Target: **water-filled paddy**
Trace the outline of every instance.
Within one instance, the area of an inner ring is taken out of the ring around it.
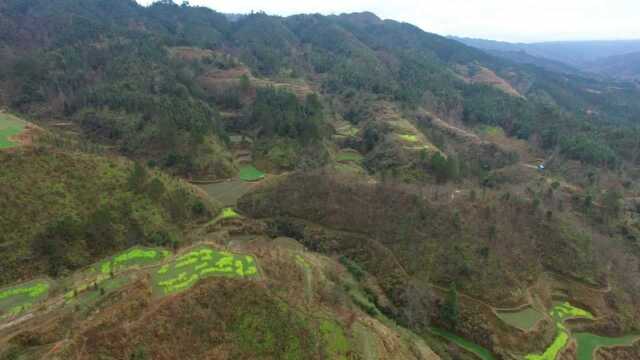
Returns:
[[[518,311],[498,311],[497,313],[498,317],[506,323],[512,326],[525,330],[529,330],[533,328],[538,321],[544,318],[544,314],[531,307],[527,307],[523,309]]]
[[[602,347],[623,346],[631,346],[636,341],[640,340],[640,335],[631,335],[615,338],[603,337],[588,333],[576,333],[575,336],[577,343],[577,360],[592,360],[595,350]]]
[[[240,180],[229,180],[229,181],[200,185],[199,186],[206,191],[209,196],[220,203],[225,206],[235,206],[238,199],[249,191],[251,185],[244,181]]]

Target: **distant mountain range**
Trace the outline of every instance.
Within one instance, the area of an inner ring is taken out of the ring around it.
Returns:
[[[529,43],[513,43],[481,39],[450,37],[469,46],[475,47],[497,56],[521,63],[533,64],[554,71],[573,73],[577,71],[591,72],[612,77],[628,79],[636,79],[640,77],[640,40],[596,41],[573,41]]]

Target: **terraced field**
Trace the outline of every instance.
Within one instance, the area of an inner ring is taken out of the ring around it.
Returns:
[[[526,355],[525,360],[555,360],[560,352],[567,344],[570,337],[570,331],[564,326],[564,321],[568,319],[575,318],[594,319],[593,315],[587,311],[573,306],[567,302],[554,302],[554,306],[550,312],[550,314],[556,323],[556,337],[550,346],[541,354],[532,354]]]
[[[209,196],[220,203],[225,206],[235,206],[238,199],[248,192],[250,189],[250,183],[237,179],[227,181],[208,184],[199,185]]]
[[[257,181],[263,179],[266,175],[257,169],[252,165],[248,165],[241,168],[239,173],[239,177],[242,181],[251,182]]]
[[[166,258],[171,254],[168,250],[155,248],[151,248],[135,247],[112,257],[99,262],[96,266],[96,270],[98,270],[101,275],[106,276],[118,272],[133,268],[140,268],[146,266],[152,265],[161,261]]]
[[[0,290],[0,320],[11,317],[17,316],[26,311],[36,304],[47,298],[50,286],[49,282],[44,280],[36,280],[21,284],[20,284]]]
[[[10,139],[10,138],[21,133],[24,129],[27,123],[18,118],[8,114],[4,113],[0,113],[0,149],[4,149],[13,147],[18,144]]]
[[[445,330],[433,327],[428,330],[434,334],[452,342],[463,349],[472,353],[478,357],[483,360],[495,360],[492,354],[486,349],[474,343],[456,335]]]
[[[589,333],[576,333],[575,336],[577,343],[577,360],[591,360],[594,358],[594,354],[597,349],[602,347],[625,346],[632,346],[633,343],[640,340],[640,335],[630,335],[616,338],[604,337],[599,336]]]
[[[533,328],[538,321],[544,318],[543,314],[531,307],[528,307],[518,311],[497,311],[497,316],[501,319],[506,323],[512,326],[525,330],[529,330]]]
[[[190,288],[194,285],[201,279],[216,276],[220,276],[238,278],[246,278],[258,276],[257,266],[255,260],[252,256],[237,255],[226,252],[217,251],[207,246],[201,246],[175,258],[172,262],[165,264],[158,269],[153,271],[152,276],[154,289],[154,293],[161,296],[180,292]]]
[[[341,162],[354,162],[359,163],[362,161],[363,157],[361,154],[354,150],[348,149],[342,149],[336,156],[336,161]]]

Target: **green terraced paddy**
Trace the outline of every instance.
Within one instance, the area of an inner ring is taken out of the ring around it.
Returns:
[[[213,222],[216,222],[221,220],[237,218],[240,216],[234,209],[229,207],[230,208],[226,208],[222,209],[221,213],[215,218]]]
[[[133,248],[100,262],[96,265],[96,269],[103,278],[113,273],[133,268],[138,268],[158,263],[172,254],[167,250],[156,248],[135,247]]]
[[[361,154],[353,150],[344,150],[339,152],[336,156],[336,161],[341,162],[354,162],[359,163],[362,161],[363,157]]]
[[[65,304],[70,304],[76,306],[80,309],[87,309],[94,305],[102,296],[105,296],[112,292],[121,288],[130,282],[130,277],[126,275],[120,275],[113,278],[105,279],[98,283],[98,287],[90,286],[86,286],[80,291],[76,290],[76,294],[72,291],[65,294]],[[105,294],[100,294],[102,288]]]
[[[208,195],[225,206],[235,206],[238,199],[249,191],[251,185],[244,181],[237,179],[236,180],[232,180],[215,183],[199,185],[202,189],[206,191]]]
[[[544,315],[540,312],[531,307],[528,307],[524,309],[519,311],[497,311],[498,317],[506,323],[512,326],[525,330],[529,330],[533,328],[538,321],[544,318]]]
[[[0,290],[0,320],[10,317],[17,316],[31,308],[32,306],[45,299],[48,295],[50,284],[46,281],[40,279]]]
[[[573,318],[578,318],[593,319],[593,315],[587,311],[573,306],[567,302],[554,302],[554,306],[550,312],[551,317],[556,321],[556,337],[550,346],[541,354],[532,354],[526,355],[525,360],[555,360],[557,356],[566,346],[570,337],[569,331],[563,324],[565,320]]]
[[[79,294],[90,292],[93,285],[106,286],[105,283],[109,283],[120,272],[132,269],[139,269],[156,264],[167,258],[171,255],[170,251],[159,248],[135,247],[105,259],[95,264],[82,273],[84,278],[83,281],[76,281],[71,290],[67,291],[64,295],[65,301],[71,301]]]
[[[23,131],[26,125],[26,122],[13,116],[8,114],[0,113],[0,149],[10,148],[15,146],[18,144],[8,139],[11,137],[17,135]]]
[[[597,349],[602,347],[625,346],[632,346],[634,342],[640,340],[640,335],[630,335],[616,338],[604,337],[599,336],[589,333],[576,333],[575,336],[577,343],[577,360],[592,360],[594,357],[594,353]]]
[[[492,354],[486,349],[474,343],[454,334],[444,330],[435,327],[431,327],[430,332],[447,340],[452,342],[461,348],[472,353],[478,357],[483,360],[495,360]]]
[[[402,134],[397,136],[402,140],[407,142],[414,143],[418,142],[418,139],[416,135],[412,134]]]
[[[177,257],[170,263],[164,265],[152,273],[154,289],[154,292],[159,295],[167,295],[180,292],[190,288],[200,280],[209,277],[220,276],[238,278],[243,278],[254,277],[258,275],[256,262],[252,256],[231,254],[223,251],[218,251],[206,246],[202,246]]]
[[[265,176],[266,175],[257,169],[252,165],[248,165],[241,168],[239,173],[239,177],[242,181],[251,182],[260,180],[264,178]]]

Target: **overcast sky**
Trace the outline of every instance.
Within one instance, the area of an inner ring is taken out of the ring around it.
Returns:
[[[427,31],[445,35],[452,35],[511,41],[531,42],[536,41],[608,39],[640,39],[640,0],[447,0],[249,0],[190,0],[191,5],[200,5],[210,7],[219,12],[232,13],[247,13],[252,11],[265,11],[266,13],[283,16],[302,13],[337,14],[347,12],[372,11],[382,18],[408,22],[418,26]],[[155,0],[137,0],[141,3],[147,5]],[[183,0],[175,0],[178,4]]]

